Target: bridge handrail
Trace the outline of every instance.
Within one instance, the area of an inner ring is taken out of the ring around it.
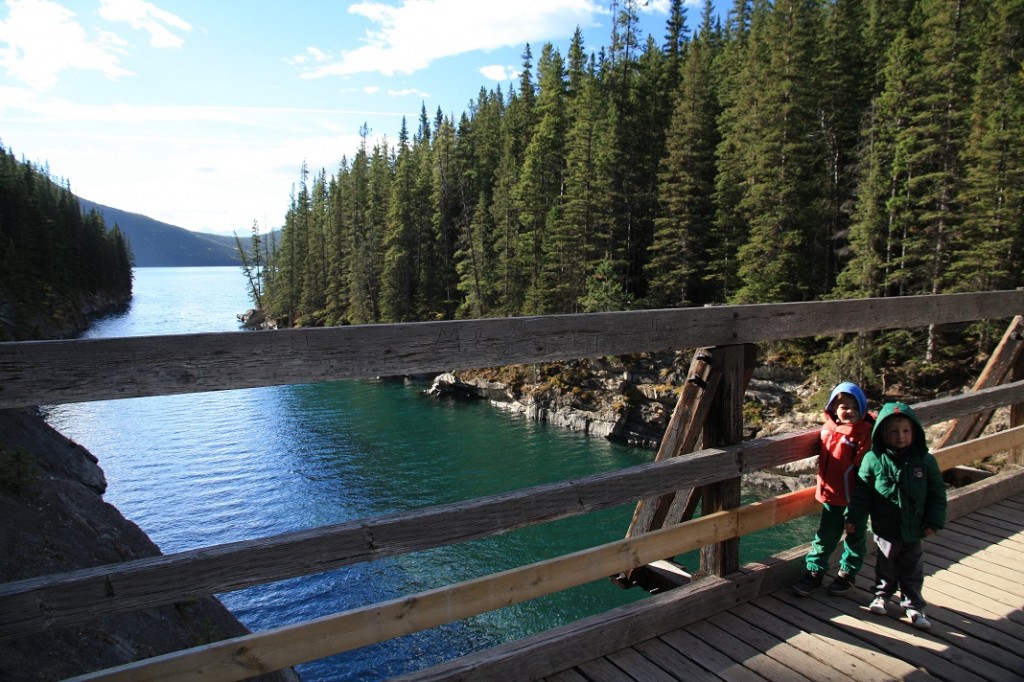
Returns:
[[[618,312],[548,316],[294,329],[260,333],[212,333],[143,337],[0,343],[0,408],[176,394],[351,379],[443,372],[451,370],[779,340],[893,328],[911,328],[1010,317],[1024,312],[1024,289],[990,292]]]
[[[687,456],[461,502],[172,554],[0,584],[0,639],[52,627],[79,624],[97,616],[165,604],[237,590],[269,582],[336,569],[346,565],[487,537],[522,527],[595,511],[688,487],[712,483],[805,458],[816,453],[817,431],[805,431],[752,440],[734,446],[708,449]],[[962,395],[952,396],[917,404],[915,408],[924,425],[1010,403],[1024,402],[1024,380]]]
[[[136,682],[140,679],[191,680],[201,674],[209,682],[235,680],[332,655],[426,629],[598,580],[608,575],[707,545],[742,536],[818,511],[813,488],[806,489],[705,516],[640,535],[476,579],[261,632],[222,641],[77,677],[74,681]],[[1018,427],[949,447],[935,453],[943,470],[1024,444],[1024,426]]]
[[[421,373],[710,346],[723,346],[893,328],[910,328],[1010,317],[1024,311],[1024,290],[965,294],[703,308],[291,330],[263,333],[194,334],[158,337],[0,343],[0,409],[32,405],[163,395]],[[461,542],[694,486],[706,485],[813,455],[817,435],[813,431],[757,440],[622,470],[439,507],[386,516],[0,585],[0,638],[83,622],[95,616],[158,605],[323,571],[353,563]],[[639,547],[666,539],[677,552],[655,544],[656,559],[681,552],[696,527],[685,524],[589,550],[575,575],[610,575],[644,563]],[[914,406],[925,424],[1024,401],[1024,380]],[[372,606],[361,616],[334,615],[345,629],[358,620],[359,627],[385,633],[390,617],[416,629],[435,616],[416,616],[408,598]],[[479,595],[501,587],[502,573],[486,588],[448,586],[435,598],[450,622],[472,601],[478,613],[491,609]],[[724,523],[727,532],[741,535],[756,529],[746,507],[707,515],[700,524]],[[815,508],[805,490],[775,501],[772,524]],[[294,639],[288,665],[350,648],[312,654],[308,644]],[[980,440],[966,450],[978,459],[982,450],[1021,436],[1018,428],[1009,436]],[[226,679],[240,679],[234,662],[221,662]],[[700,545],[718,541],[718,533],[696,532]],[[536,574],[529,579],[538,586],[559,584]],[[357,620],[386,607],[390,616]],[[531,598],[529,588],[522,588],[513,601]],[[188,660],[195,652],[161,658]]]

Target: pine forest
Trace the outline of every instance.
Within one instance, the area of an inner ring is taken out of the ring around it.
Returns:
[[[95,209],[84,214],[78,200],[68,186],[54,181],[46,168],[17,160],[12,152],[0,146],[0,341],[39,339],[77,334],[87,326],[86,315],[128,302],[132,291],[132,260],[129,245],[117,225],[109,229]]]
[[[708,0],[692,23],[680,0],[673,0],[663,37],[639,35],[637,0],[613,3],[614,21],[607,47],[585,46],[579,29],[564,54],[551,44],[523,47],[520,80],[510,91],[481,89],[459,116],[422,109],[414,125],[404,120],[396,140],[372,139],[364,127],[361,146],[329,173],[301,167],[279,238],[260,237],[257,224],[244,264],[256,303],[283,325],[330,325],[929,294],[1024,287],[1024,0],[737,0],[717,14]],[[790,356],[877,389],[909,380],[928,383],[988,352],[1005,324],[871,334],[790,344]]]

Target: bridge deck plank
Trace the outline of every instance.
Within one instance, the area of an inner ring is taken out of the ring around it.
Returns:
[[[1019,568],[1024,560],[1024,495],[1018,495],[953,521],[927,544],[925,593],[932,629],[925,632],[914,629],[895,601],[886,616],[872,614],[867,609],[874,572],[873,556],[869,558],[854,590],[839,598],[822,591],[804,599],[785,588],[603,658],[603,666],[585,664],[572,669],[586,680],[611,679],[588,675],[588,671],[613,668],[630,673],[618,681],[642,676],[657,665],[658,679],[755,679],[864,680],[980,680],[992,682],[1024,679],[1024,589]],[[556,682],[567,678],[555,676],[544,679]]]

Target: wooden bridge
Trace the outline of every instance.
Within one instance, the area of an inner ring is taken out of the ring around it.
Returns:
[[[638,510],[624,540],[438,589],[85,675],[96,680],[236,680],[371,644],[611,576],[643,585],[657,580],[664,591],[633,604],[411,675],[407,679],[657,680],[662,679],[1018,679],[1022,678],[1020,559],[1024,521],[1024,475],[1017,466],[950,493],[950,527],[928,545],[931,574],[925,587],[935,627],[927,634],[863,609],[865,583],[847,597],[794,599],[787,590],[802,571],[803,547],[739,567],[738,546],[741,536],[819,510],[810,489],[740,506],[740,476],[816,454],[815,431],[742,442],[742,397],[756,362],[755,343],[785,339],[966,323],[975,320],[1014,320],[972,392],[914,405],[923,423],[951,422],[937,455],[945,471],[1006,451],[1017,462],[1024,447],[1024,380],[1021,333],[1024,290],[970,294],[297,330],[0,344],[0,408],[328,381],[688,348],[699,349],[656,461],[632,468],[436,507],[0,585],[0,638],[86,622],[99,615],[130,611],[335,569],[346,565],[486,537],[521,527],[635,502]],[[663,559],[701,548],[700,579],[664,590],[675,578]],[[993,410],[1011,405],[1010,429],[978,437]],[[702,516],[692,518],[697,499]]]

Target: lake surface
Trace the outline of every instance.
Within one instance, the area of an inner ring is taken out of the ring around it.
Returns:
[[[344,381],[340,382],[62,405],[46,408],[48,423],[96,454],[109,482],[105,499],[142,528],[167,553],[426,507],[650,462],[654,453],[527,421],[478,402],[441,400],[423,394],[426,384],[395,381]],[[222,601],[252,630],[259,631],[426,590],[623,538],[634,507],[627,506],[509,533],[499,537],[369,563],[221,595]],[[575,589],[388,642],[298,666],[305,681],[379,680],[554,627],[646,596],[638,590],[622,590],[603,580]],[[100,319],[85,336],[96,338],[203,332],[240,331],[236,315],[251,307],[240,268],[136,268],[133,302],[126,312]],[[804,519],[743,540],[743,561],[810,540],[814,520]]]

